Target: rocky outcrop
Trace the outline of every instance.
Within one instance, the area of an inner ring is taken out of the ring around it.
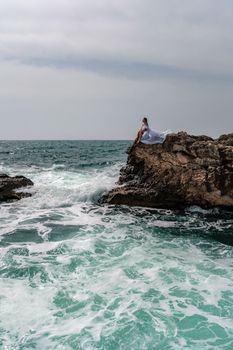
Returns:
[[[191,136],[184,132],[168,135],[164,143],[155,145],[148,145],[140,144],[131,147],[128,151],[128,158],[127,165],[121,169],[118,187],[109,192],[104,198],[104,202],[111,204],[123,204],[133,206],[138,206],[175,209],[196,205],[206,208],[217,207],[222,207],[233,208],[233,134],[223,135],[215,140],[206,136]]]
[[[16,191],[14,190],[20,189],[24,187],[31,186],[33,185],[33,182],[29,179],[23,176],[19,176],[11,177],[5,174],[0,174],[0,202],[11,200],[18,200],[22,198],[31,196],[31,194],[27,192],[22,192]]]

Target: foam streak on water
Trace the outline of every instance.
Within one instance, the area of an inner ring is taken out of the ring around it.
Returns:
[[[199,208],[192,208],[182,212],[136,208],[102,206],[97,203],[101,194],[112,187],[117,179],[119,170],[125,159],[126,142],[0,142],[0,172],[26,175],[34,181],[33,196],[14,203],[8,203],[0,205],[0,348],[5,349],[135,349],[233,349],[233,214],[216,211],[204,211]]]

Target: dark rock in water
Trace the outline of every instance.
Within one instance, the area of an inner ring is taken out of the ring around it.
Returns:
[[[128,151],[128,158],[127,165],[120,170],[119,186],[104,196],[103,201],[110,204],[123,204],[133,206],[138,206],[177,209],[195,205],[205,208],[220,207],[233,209],[233,134],[223,135],[215,140],[206,136],[191,136],[184,132],[178,132],[180,133],[168,135],[163,144],[149,145],[139,144],[131,147]]]
[[[22,198],[31,196],[31,194],[27,192],[20,192],[14,190],[16,190],[25,187],[34,185],[33,184],[33,182],[29,179],[23,176],[19,176],[11,177],[5,174],[0,174],[0,202],[4,201],[13,200],[18,200]]]

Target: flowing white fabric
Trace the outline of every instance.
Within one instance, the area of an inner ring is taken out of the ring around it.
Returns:
[[[141,140],[142,143],[147,144],[159,144],[164,142],[166,138],[166,137],[171,131],[169,130],[162,132],[154,130],[153,130],[148,127],[144,133],[143,134]]]

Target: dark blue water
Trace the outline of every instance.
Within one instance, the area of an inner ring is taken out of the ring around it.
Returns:
[[[233,349],[233,240],[233,215],[227,212],[205,211],[199,208],[189,208],[183,212],[134,208],[101,206],[98,201],[103,193],[113,187],[118,178],[120,168],[126,161],[126,150],[130,142],[114,141],[10,141],[0,143],[0,172],[11,175],[20,174],[27,176],[34,181],[33,196],[14,203],[1,204],[0,209],[0,348],[5,349],[153,349]]]

